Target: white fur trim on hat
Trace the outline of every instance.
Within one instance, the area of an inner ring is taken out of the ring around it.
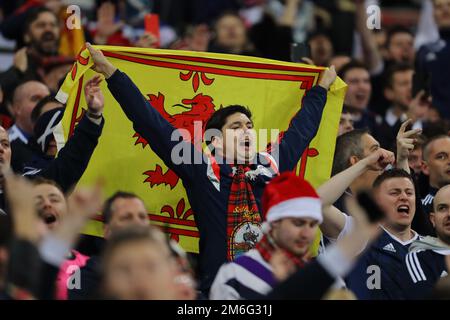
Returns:
[[[319,198],[307,197],[303,197],[301,198],[295,198],[281,202],[271,207],[268,211],[266,217],[266,221],[269,223],[281,219],[290,217],[291,218],[310,218],[318,220],[319,224],[323,221],[322,212],[321,202]]]

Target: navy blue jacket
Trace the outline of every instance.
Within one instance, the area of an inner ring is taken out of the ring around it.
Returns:
[[[361,255],[355,267],[345,280],[348,288],[354,292],[358,299],[363,300],[402,300],[407,298],[403,283],[405,274],[404,263],[410,244],[420,236],[416,236],[412,239],[403,244],[399,240],[394,238],[384,230],[379,238],[371,244],[369,248]]]
[[[171,169],[181,178],[194,213],[195,220],[200,234],[199,251],[199,270],[201,281],[201,290],[207,293],[220,266],[226,262],[227,250],[227,217],[228,201],[232,179],[232,169],[230,165],[219,161],[217,165],[208,160],[194,165],[186,163],[176,164],[172,162],[171,157],[172,148],[181,142],[171,140],[171,135],[176,129],[153,108],[126,74],[118,70],[107,80],[109,90],[121,106],[127,117],[133,124],[133,129],[146,139],[152,149],[164,162]],[[293,118],[289,128],[284,134],[278,144],[272,147],[272,155],[279,151],[278,172],[289,171],[293,170],[301,157],[304,151],[316,134],[320,123],[328,92],[320,86],[315,86],[307,92],[303,100],[303,107]],[[251,183],[258,206],[261,210],[260,202],[265,184],[276,174],[272,169],[270,159],[278,158],[266,154],[260,153],[254,166],[262,169],[265,173],[258,175]],[[183,142],[188,144],[193,159],[198,152],[191,143]]]
[[[450,250],[443,251],[425,250],[424,251],[410,252],[406,257],[404,262],[405,264],[403,272],[400,275],[404,278],[402,282],[407,299],[426,299],[431,297],[433,289],[441,277],[447,276],[449,271],[446,266],[445,257],[446,255],[450,254]]]
[[[64,192],[68,192],[79,181],[87,167],[91,157],[96,147],[104,125],[104,120],[98,125],[89,120],[85,114],[73,132],[75,133],[68,139],[65,145],[59,152],[57,157],[53,159],[35,153],[32,161],[24,166],[23,172],[24,176],[31,178],[39,176],[53,180],[60,185]]]

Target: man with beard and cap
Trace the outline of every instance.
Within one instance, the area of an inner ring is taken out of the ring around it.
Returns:
[[[321,202],[319,197],[313,187],[306,181],[291,172],[286,172],[275,178],[266,186],[262,199],[265,221],[263,226],[265,233],[263,237],[257,244],[255,248],[240,256],[232,262],[226,264],[221,267],[211,288],[210,299],[230,299],[234,300],[247,299],[256,299],[261,298],[271,290],[277,281],[271,265],[272,258],[277,250],[281,250],[290,262],[292,269],[301,268],[309,259],[309,250],[315,238],[319,225],[322,221]]]
[[[18,50],[15,55],[13,66],[4,72],[0,74],[0,84],[6,92],[13,92],[14,88],[20,83],[27,80],[33,80],[44,81],[50,65],[54,65],[57,60],[65,61],[68,57],[63,57],[58,55],[60,32],[59,20],[53,11],[45,7],[36,7],[29,10],[24,25],[23,39],[26,46]]]

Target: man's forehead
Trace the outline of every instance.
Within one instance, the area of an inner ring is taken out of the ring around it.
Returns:
[[[380,145],[378,141],[371,135],[369,133],[365,133],[362,137],[362,141],[365,148],[371,148],[375,146],[377,146],[378,147]]]
[[[55,186],[51,184],[46,183],[42,183],[37,185],[36,185],[34,189],[35,196],[55,195],[57,195],[63,197],[65,197],[64,196],[60,190]]]
[[[112,205],[113,210],[128,208],[137,206],[139,207],[140,206],[145,209],[145,205],[143,201],[140,198],[136,197],[120,197],[116,199],[115,199]]]
[[[232,114],[227,117],[227,124],[235,122],[243,122],[248,123],[246,122],[251,122],[251,120],[245,114],[240,112],[237,112]]]
[[[0,140],[8,140],[9,142],[9,137],[7,131],[2,127],[0,127]]]
[[[36,20],[33,21],[33,24],[37,22],[52,20],[55,22],[57,21],[57,19],[54,14],[53,14],[50,12],[44,11],[46,12],[41,12],[38,16]]]
[[[408,40],[413,39],[413,36],[409,33],[405,31],[401,31],[403,32],[398,32],[394,33],[391,37],[391,43],[395,40]]]
[[[431,153],[438,153],[444,151],[450,151],[450,137],[442,137],[444,138],[437,139],[431,142],[430,149]]]
[[[355,68],[348,70],[345,75],[345,80],[352,80],[362,78],[369,78],[369,74],[368,71],[362,68]]]
[[[394,177],[384,180],[381,184],[381,186],[388,189],[408,189],[406,188],[414,189],[414,186],[411,180],[405,177]]]
[[[33,81],[28,81],[23,84],[21,90],[20,94],[26,96],[32,96],[37,94],[48,95],[49,91],[46,85],[38,81],[31,80]]]
[[[447,185],[438,190],[438,191],[435,196],[434,201],[436,205],[438,204],[447,203],[445,204],[450,204],[450,185]]]

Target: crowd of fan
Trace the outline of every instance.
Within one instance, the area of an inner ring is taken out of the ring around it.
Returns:
[[[311,55],[301,58],[301,62],[331,68],[323,72],[320,82],[306,96],[297,120],[319,121],[329,87],[338,75],[348,86],[341,115],[331,178],[316,190],[305,181],[284,171],[292,171],[295,157],[283,163],[271,181],[241,182],[252,188],[263,219],[264,234],[254,248],[232,261],[225,259],[225,242],[216,261],[212,256],[216,250],[205,237],[220,237],[226,232],[208,224],[196,197],[197,191],[224,203],[225,212],[214,213],[226,217],[228,196],[225,200],[190,181],[191,173],[181,166],[173,169],[185,183],[196,217],[201,239],[199,256],[186,254],[149,221],[144,202],[130,190],[119,191],[103,202],[101,181],[94,188],[74,188],[86,169],[107,120],[103,118],[104,98],[99,85],[104,77],[109,89],[139,133],[153,142],[152,149],[170,166],[159,143],[171,132],[147,133],[145,119],[156,127],[155,132],[164,130],[163,120],[153,113],[128,77],[109,63],[100,52],[88,44],[97,76],[89,80],[84,87],[87,109],[71,137],[58,153],[53,131],[62,118],[64,106],[54,97],[80,48],[70,51],[68,44],[75,43],[74,34],[64,26],[65,1],[0,1],[0,33],[16,42],[13,64],[0,72],[0,164],[2,171],[0,182],[0,298],[9,299],[278,299],[416,299],[450,297],[450,90],[449,74],[450,68],[450,0],[423,1],[422,19],[429,19],[438,35],[436,39],[418,41],[419,36],[434,31],[394,25],[373,31],[367,28],[366,1],[249,0],[245,1],[73,1],[82,7],[81,43],[163,48],[247,55],[290,61],[292,42],[307,42]],[[251,115],[246,108],[214,114],[206,125],[224,131],[233,116],[239,114],[244,127],[252,128]],[[86,221],[100,211],[103,215],[104,240],[84,238],[87,242],[76,245]],[[305,128],[294,146],[295,132],[287,135],[280,148],[281,157],[288,146],[300,154],[318,130]],[[158,12],[161,21],[160,38],[144,30],[145,14]],[[311,258],[309,254],[319,227],[322,235],[318,258]],[[369,286],[372,265],[381,268],[380,288],[376,280]],[[230,169],[228,189],[236,186]],[[371,188],[373,195],[356,202]],[[228,147],[216,139],[213,147]],[[203,266],[212,258],[216,266]],[[373,218],[378,209],[384,217]]]

